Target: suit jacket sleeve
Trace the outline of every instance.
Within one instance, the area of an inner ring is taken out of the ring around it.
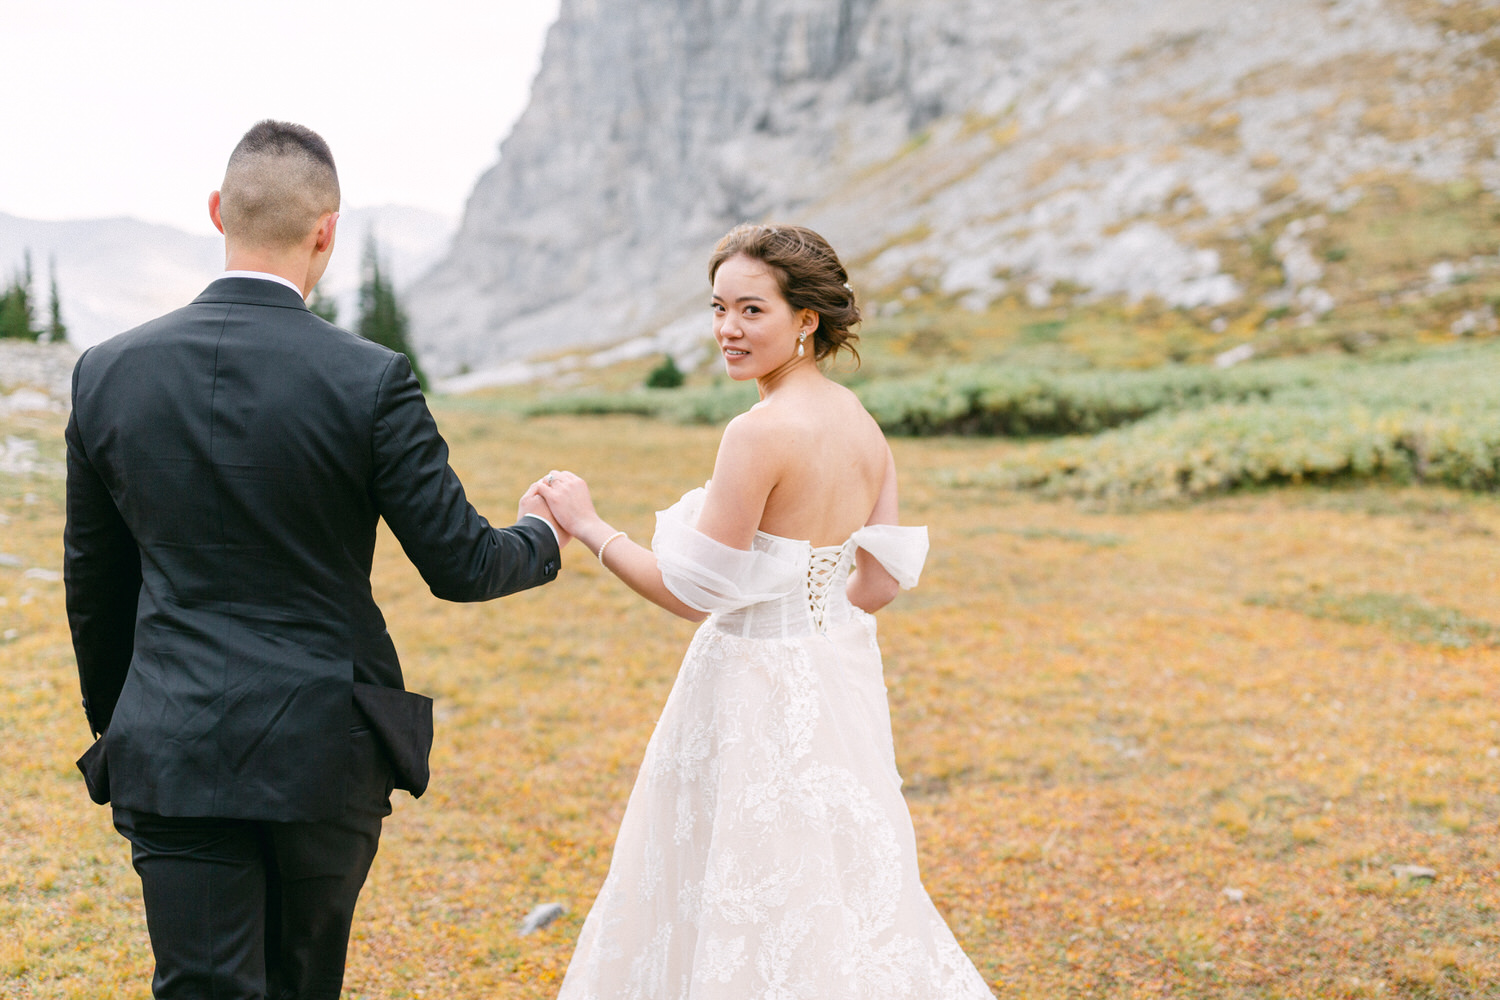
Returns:
[[[101,476],[88,457],[77,421],[77,386],[83,359],[79,360],[73,375],[74,406],[65,433],[67,448],[66,524],[64,535],[64,568],[67,611],[78,668],[84,708],[91,730],[96,734],[107,730],[133,655],[136,610],[142,581],[138,547]]]
[[[485,601],[554,580],[560,563],[557,539],[546,524],[532,517],[505,529],[495,529],[469,504],[462,485],[448,463],[448,449],[437,428],[406,357],[395,354],[381,379],[373,434],[375,504],[435,597],[455,601]]]

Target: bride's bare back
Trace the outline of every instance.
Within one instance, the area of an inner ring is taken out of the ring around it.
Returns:
[[[889,447],[879,429],[851,391],[825,378],[812,367],[808,376],[786,385],[727,426],[698,530],[740,549],[747,547],[756,530],[787,538],[806,540],[815,546],[838,545],[871,520],[888,476],[892,475]]]

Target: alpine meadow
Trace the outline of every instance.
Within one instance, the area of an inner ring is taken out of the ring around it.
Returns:
[[[1500,661],[1500,507],[1487,480],[1422,482],[1409,458],[1316,482],[1315,472],[1194,489],[1191,477],[1140,478],[1184,420],[1222,420],[1223,407],[1271,407],[1286,422],[1321,405],[1317,381],[1404,375],[1359,405],[1410,406],[1424,366],[1492,367],[1492,343],[1432,348],[1358,372],[1330,357],[1232,378],[1198,373],[1039,381],[1031,397],[1105,415],[1136,398],[1137,422],[1097,416],[1098,432],[1037,441],[967,435],[894,436],[905,522],[929,524],[934,548],[920,586],[880,615],[899,765],[918,832],[925,885],[999,997],[1479,997],[1500,979],[1497,869]],[[434,600],[389,536],[381,538],[374,580],[413,687],[438,700],[432,788],[419,801],[399,794],[356,920],[346,995],[358,998],[551,997],[608,863],[614,829],[692,626],[646,608],[576,547],[556,585],[487,606]],[[18,998],[147,997],[151,959],[127,846],[88,798],[72,761],[88,744],[63,607],[61,407],[11,383],[1,484],[0,633],[7,668],[0,680],[0,784],[9,802],[0,854],[0,992]],[[481,510],[505,520],[531,472],[560,463],[590,478],[603,511],[637,538],[650,538],[653,512],[701,481],[714,460],[717,426],[634,414],[542,414],[536,390],[435,400],[455,465]],[[521,936],[518,924],[534,905],[556,902],[567,914],[540,932]],[[1117,489],[1074,489],[1078,469]],[[869,369],[883,354],[878,329],[868,340]],[[1126,456],[1113,481],[1099,454]],[[636,384],[644,367],[600,377]],[[919,396],[949,374],[913,383]]]

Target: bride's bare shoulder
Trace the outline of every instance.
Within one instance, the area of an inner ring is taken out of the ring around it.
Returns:
[[[861,438],[879,437],[883,440],[883,434],[874,418],[868,412],[856,394],[847,387],[830,381],[825,400],[825,422],[827,426],[840,428]]]
[[[787,417],[785,410],[762,401],[734,417],[726,424],[723,435],[725,439],[753,439],[760,436],[773,433],[786,421]]]
[[[828,381],[813,391],[783,394],[760,402],[731,420],[724,430],[723,443],[753,451],[777,451],[790,447],[804,447],[808,439],[847,438],[851,433],[861,437],[880,434],[878,426],[852,391],[841,385]]]
[[[729,420],[721,435],[718,461],[762,462],[785,447],[787,435],[796,429],[784,411],[775,407],[759,404]]]

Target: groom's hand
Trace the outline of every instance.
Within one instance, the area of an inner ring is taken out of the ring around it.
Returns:
[[[561,527],[553,516],[545,501],[539,494],[537,484],[533,484],[522,497],[518,506],[518,517],[533,516],[544,520],[552,529],[557,537],[559,548],[565,548],[570,541],[572,536]]]

